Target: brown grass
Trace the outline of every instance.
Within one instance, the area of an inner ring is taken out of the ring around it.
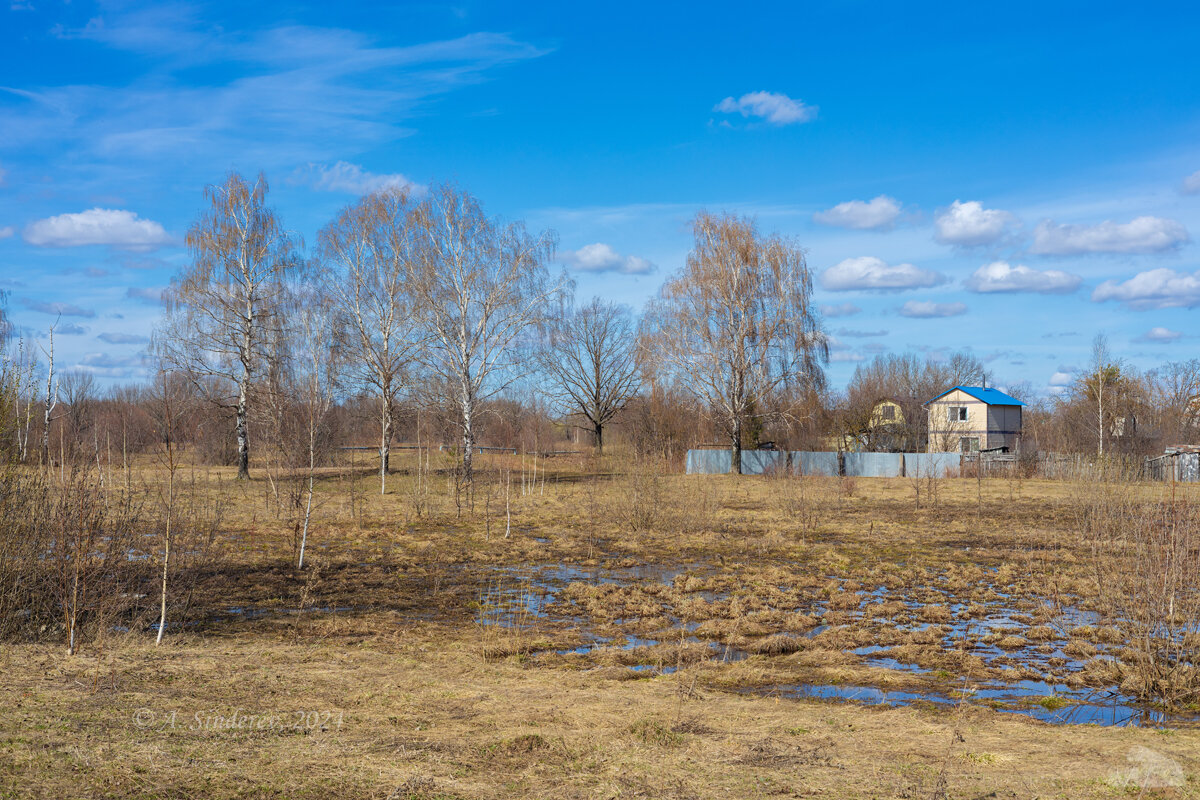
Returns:
[[[1147,747],[1180,762],[1188,780],[1168,796],[1196,797],[1200,732],[1052,726],[974,706],[885,708],[772,697],[770,687],[801,683],[881,686],[909,690],[1032,673],[1021,661],[986,664],[970,648],[948,649],[941,642],[957,619],[981,620],[1003,592],[1021,617],[995,644],[1033,647],[1062,640],[1086,666],[1063,680],[1087,686],[1111,686],[1120,676],[1096,648],[1122,641],[1111,625],[1083,629],[1060,618],[1054,597],[1088,597],[1087,552],[1072,535],[1072,486],[1046,481],[983,481],[981,514],[975,481],[943,481],[936,505],[915,509],[905,480],[806,480],[782,514],[773,480],[634,475],[613,480],[564,461],[552,464],[544,491],[513,498],[513,535],[507,540],[495,485],[478,487],[475,514],[457,514],[448,485],[424,498],[420,517],[411,511],[408,475],[397,475],[388,496],[373,494],[374,476],[325,476],[309,550],[321,565],[318,581],[292,568],[289,521],[272,513],[264,480],[238,485],[222,470],[198,470],[196,480],[230,501],[210,569],[198,575],[187,627],[173,629],[160,649],[138,624],[130,635],[105,634],[71,658],[56,640],[0,648],[0,796],[503,798],[530,797],[1113,797],[1132,747]],[[846,649],[870,644],[889,647],[883,655],[933,671],[927,677],[869,666]],[[539,587],[533,565],[558,564],[580,571],[555,593]],[[283,719],[264,730],[196,724],[239,713]],[[589,576],[600,567],[629,576],[623,584],[597,583]],[[554,653],[591,644],[586,632],[613,638],[586,652]],[[546,604],[535,614],[513,600],[527,594]],[[718,660],[727,647],[750,653],[742,662]],[[657,643],[618,647],[631,632]],[[233,606],[267,612],[252,617],[227,613]],[[698,624],[686,640],[675,621]],[[483,624],[496,613],[515,625]]]

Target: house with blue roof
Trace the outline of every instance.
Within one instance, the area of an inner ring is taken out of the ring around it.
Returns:
[[[1018,452],[1022,430],[1022,402],[998,390],[985,387],[955,386],[925,403],[928,416],[928,452],[978,452],[982,450],[1009,452]]]

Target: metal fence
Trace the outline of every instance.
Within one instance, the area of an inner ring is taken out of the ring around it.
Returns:
[[[1146,459],[1143,466],[1144,475],[1148,480],[1169,481],[1194,482],[1200,481],[1200,453],[1178,452],[1180,453],[1168,453],[1161,456]]]
[[[882,453],[755,450],[743,450],[742,455],[742,473],[749,475],[784,474],[812,476],[883,477],[948,477],[979,472],[987,478],[1018,474],[1067,481],[1138,480],[1200,482],[1200,452],[1179,452],[1142,460],[1128,457],[1111,457],[1101,460],[1081,454],[1042,453],[1025,458],[1002,453],[962,454],[956,452],[934,453]],[[686,474],[728,474],[731,470],[731,452],[726,449],[696,449],[687,451]]]
[[[743,450],[742,455],[742,473],[747,475],[770,474],[787,474],[809,476],[893,477],[944,477],[955,474],[959,467],[959,453],[857,453],[843,452]],[[704,449],[687,451],[686,474],[728,474],[731,470],[732,458],[729,450]]]

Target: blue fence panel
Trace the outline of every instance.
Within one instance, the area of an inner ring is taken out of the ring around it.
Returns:
[[[787,455],[785,451],[756,450],[742,450],[742,473],[749,475],[759,475],[785,472],[787,467]]]
[[[844,467],[846,476],[862,477],[898,477],[902,475],[904,462],[901,454],[895,453],[878,453],[848,452],[844,455]]]
[[[839,476],[838,456],[837,452],[792,451],[792,466],[794,474],[808,476]]]
[[[942,478],[956,473],[960,464],[960,453],[875,453],[847,452],[842,454],[845,475],[855,477],[932,477]],[[793,451],[789,454],[783,451],[742,450],[742,473],[748,475],[781,473],[790,470],[792,474],[808,476],[839,476],[839,454],[835,452]],[[729,450],[704,449],[687,451],[686,474],[729,474],[732,461]],[[1196,480],[1196,467],[1191,467],[1191,480]]]
[[[689,450],[686,459],[686,474],[728,474],[731,469],[732,459],[730,450]],[[787,453],[783,451],[742,450],[742,474],[751,475],[768,474],[787,471]]]
[[[943,478],[950,474],[956,473],[960,466],[960,453],[903,453],[904,463],[904,474],[908,477],[928,477]]]
[[[689,450],[686,459],[686,474],[725,474],[730,471],[731,461],[730,451],[726,450]]]

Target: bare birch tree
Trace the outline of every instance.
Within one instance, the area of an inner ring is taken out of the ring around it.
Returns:
[[[1135,388],[1123,364],[1110,353],[1105,335],[1099,333],[1093,340],[1091,362],[1086,372],[1079,374],[1066,399],[1079,403],[1090,412],[1083,417],[1086,427],[1096,434],[1096,449],[1098,457],[1104,457],[1109,438],[1132,433],[1133,421],[1130,400]]]
[[[150,416],[153,420],[163,447],[160,457],[162,466],[166,473],[166,485],[161,487],[162,499],[162,554],[160,590],[160,610],[156,646],[161,644],[167,622],[168,592],[168,581],[171,567],[172,546],[177,535],[178,505],[178,489],[177,474],[179,467],[177,452],[176,430],[180,419],[187,413],[188,394],[180,384],[182,378],[160,369],[149,393]]]
[[[298,288],[294,312],[291,316],[292,359],[291,380],[294,396],[300,405],[306,458],[305,495],[297,567],[303,570],[307,541],[314,508],[314,487],[318,452],[322,437],[326,434],[330,415],[337,396],[343,348],[338,321],[329,296],[322,291],[320,286],[309,285]]]
[[[636,358],[636,337],[628,308],[594,298],[589,304],[580,308],[566,310],[549,325],[546,347],[542,354],[543,368],[550,378],[556,399],[572,414],[582,416],[587,422],[597,451],[602,453],[604,426],[623,409],[640,387],[640,372]]]
[[[549,281],[546,263],[556,247],[553,233],[529,234],[521,222],[505,223],[486,217],[478,201],[465,191],[449,184],[434,187],[418,209],[420,245],[415,286],[418,313],[429,334],[429,345],[421,350],[421,360],[457,412],[461,441],[461,476],[465,485],[471,485],[480,403],[506,388],[533,368],[532,359],[520,356],[532,342],[531,331],[544,321],[551,298],[563,288],[563,281]]]
[[[380,491],[385,494],[397,397],[404,385],[406,373],[425,340],[413,307],[414,250],[416,243],[413,206],[406,190],[387,190],[366,196],[344,210],[319,234],[320,250],[324,264],[322,285],[335,302],[345,335],[347,365],[360,381],[378,393],[380,417]]]
[[[207,187],[205,194],[210,206],[192,226],[186,238],[194,261],[173,283],[165,296],[169,317],[158,343],[164,362],[171,368],[185,373],[209,400],[223,407],[236,409],[235,424],[239,478],[249,477],[249,441],[247,414],[251,387],[266,358],[267,330],[278,324],[276,317],[288,272],[294,262],[292,241],[273,210],[265,206],[268,184],[261,173],[252,184],[234,172],[221,185]],[[220,389],[226,385],[234,387],[232,398]]]
[[[49,447],[50,427],[53,420],[52,416],[58,404],[58,386],[55,381],[54,348],[54,333],[57,322],[49,328],[49,348],[42,348],[47,360],[47,375],[45,393],[42,436],[41,451],[41,463],[45,468],[50,468]]]
[[[644,340],[655,360],[716,415],[717,421],[729,439],[733,474],[740,474],[744,424],[768,405],[773,392],[783,387],[816,390],[822,386],[829,347],[811,297],[811,277],[802,248],[778,235],[761,237],[753,220],[726,214],[718,216],[702,211],[693,219],[694,246],[684,267],[666,282],[644,316]]]

